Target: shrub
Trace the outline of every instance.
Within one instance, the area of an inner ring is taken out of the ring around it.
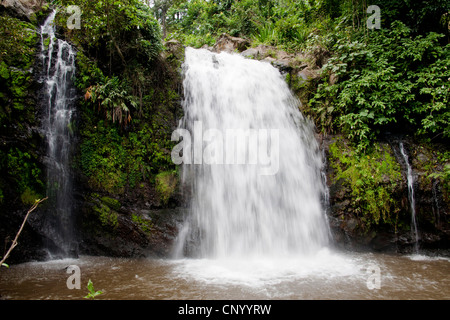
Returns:
[[[438,44],[442,35],[430,33],[426,36],[411,37],[409,29],[400,22],[394,22],[391,29],[372,32],[367,39],[361,34],[354,39],[340,38],[333,48],[335,54],[324,67],[324,82],[319,86],[316,94],[310,102],[318,124],[323,131],[341,131],[356,143],[359,151],[367,149],[373,139],[379,136],[387,127],[392,128],[395,123],[398,130],[426,135],[441,135],[446,138],[450,137],[450,112],[449,108],[450,76],[450,46],[443,47]],[[327,83],[332,73],[340,80],[334,84]]]

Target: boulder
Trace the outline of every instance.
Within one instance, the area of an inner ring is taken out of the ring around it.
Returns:
[[[165,42],[164,45],[166,48],[166,52],[165,50],[164,54],[165,59],[171,55],[177,60],[182,61],[184,58],[184,47],[178,40],[172,39]]]
[[[321,70],[310,68],[312,67],[306,67],[298,72],[297,74],[297,78],[300,84],[313,80],[320,78],[320,76],[319,71]]]
[[[21,18],[25,18],[29,20],[33,20],[33,16],[37,11],[41,9],[42,5],[44,4],[44,0],[1,0],[0,4],[14,16]]]
[[[213,47],[213,51],[218,53],[223,51],[226,52],[230,53],[235,52],[241,52],[245,50],[250,46],[250,42],[248,40],[241,38],[237,37],[233,37],[229,35],[225,34],[222,34],[219,38],[216,43]]]
[[[258,59],[261,55],[259,47],[253,47],[255,48],[251,48],[244,50],[246,51],[241,52],[241,55],[245,57],[245,58],[254,59]]]

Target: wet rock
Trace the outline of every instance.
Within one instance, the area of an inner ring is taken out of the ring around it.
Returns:
[[[297,73],[297,76],[301,84],[302,83],[314,80],[320,77],[319,72],[317,69],[312,69],[311,67],[307,67]]]
[[[291,72],[294,68],[293,66],[296,55],[287,53],[274,47],[265,45],[260,45],[254,48],[250,48],[242,52],[241,55],[247,58],[259,60],[270,63],[275,67],[280,70],[281,73],[287,73]]]
[[[289,72],[293,69],[290,64],[290,61],[287,59],[279,59],[272,62],[272,65],[278,69],[283,73]]]
[[[377,251],[388,251],[395,250],[396,246],[395,242],[395,237],[392,237],[391,233],[383,232],[380,232],[376,233],[372,240],[370,242],[370,247]]]
[[[182,223],[183,215],[183,209],[179,206],[181,199],[175,198],[163,208],[158,201],[155,190],[150,188],[144,188],[144,195],[139,195],[136,191],[133,196],[129,195],[126,199],[122,197],[117,199],[95,193],[91,193],[80,200],[82,207],[78,223],[80,244],[79,249],[80,254],[93,255],[100,255],[118,257],[141,257],[150,256],[166,257],[170,255],[172,246],[178,232],[178,226]],[[88,189],[83,192],[88,193]]]
[[[242,52],[241,55],[247,58],[254,59],[258,59],[261,55],[259,47],[254,47],[256,48],[250,48]]]
[[[222,52],[222,51],[230,53],[235,52],[241,52],[245,50],[249,47],[250,43],[248,40],[242,38],[234,37],[231,36],[226,34],[222,34],[219,38],[216,43],[213,47],[213,51],[218,52]]]
[[[347,220],[346,221],[345,225],[345,229],[349,231],[347,232],[353,232],[357,227],[359,223],[358,220],[352,217]]]
[[[329,79],[329,84],[332,85],[336,84],[338,82],[339,78],[336,74],[332,73],[331,72]]]

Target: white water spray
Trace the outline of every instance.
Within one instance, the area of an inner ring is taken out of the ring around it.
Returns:
[[[313,133],[313,126],[299,111],[299,101],[294,98],[279,71],[269,64],[244,58],[239,55],[224,53],[216,54],[206,50],[187,48],[184,69],[185,100],[183,105],[185,114],[181,127],[190,132],[197,144],[195,150],[203,150],[203,161],[218,154],[247,160],[239,163],[199,162],[183,165],[183,183],[193,191],[189,215],[179,235],[176,251],[178,257],[189,255],[204,258],[235,258],[239,259],[288,257],[294,255],[304,256],[318,252],[328,244],[329,233],[322,201],[326,191],[321,174],[322,158]],[[241,132],[276,132],[279,139],[275,141],[267,135],[262,139],[253,139],[248,136],[240,136],[241,148],[228,148],[230,141],[223,139],[230,130]],[[276,173],[262,176],[261,170],[264,165],[271,165],[274,159],[278,160]],[[260,156],[266,156],[266,161],[250,161],[257,150]],[[201,130],[194,128],[194,124],[201,122]],[[189,149],[182,152],[196,152]]]

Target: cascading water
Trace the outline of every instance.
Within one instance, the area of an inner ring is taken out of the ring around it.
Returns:
[[[72,124],[74,111],[75,90],[71,83],[75,73],[75,52],[70,44],[65,41],[56,38],[54,22],[56,11],[53,11],[41,27],[41,38],[42,62],[44,70],[45,110],[42,123],[44,132],[47,142],[47,194],[52,205],[48,226],[55,230],[48,230],[48,235],[64,254],[73,254],[74,248],[74,237],[72,207],[72,181],[70,163],[73,140]]]
[[[177,256],[191,255],[202,258],[222,259],[227,258],[248,259],[252,257],[267,257],[273,259],[295,255],[308,256],[327,246],[329,233],[322,201],[326,191],[321,174],[322,161],[318,144],[313,134],[313,125],[303,117],[298,108],[300,102],[294,98],[278,70],[269,64],[244,58],[237,54],[213,53],[206,50],[187,48],[184,69],[184,80],[185,96],[184,106],[185,117],[181,126],[192,135],[188,140],[183,136],[184,150],[183,183],[192,189],[192,198],[188,217],[179,235],[176,251]],[[194,146],[190,150],[185,146]]]
[[[415,253],[418,253],[418,244],[419,238],[417,225],[416,218],[416,211],[414,191],[414,177],[412,171],[411,165],[409,163],[408,157],[405,150],[402,142],[400,142],[399,147],[407,169],[408,194],[411,210],[411,234],[415,242],[414,249]]]

